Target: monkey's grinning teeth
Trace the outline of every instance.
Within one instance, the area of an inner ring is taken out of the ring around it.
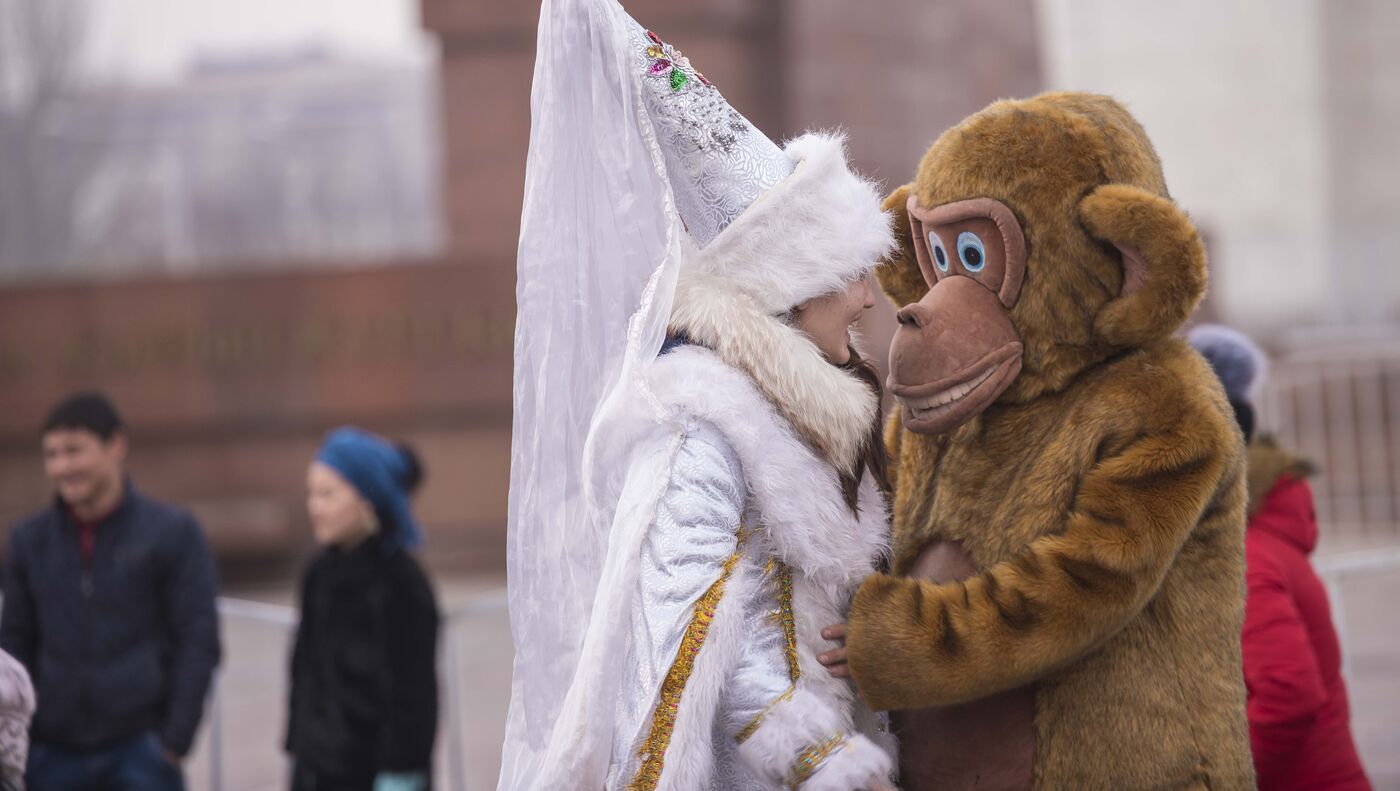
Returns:
[[[998,366],[992,366],[977,377],[964,383],[956,385],[932,396],[926,398],[905,402],[913,411],[916,417],[928,412],[956,403],[992,376]]]

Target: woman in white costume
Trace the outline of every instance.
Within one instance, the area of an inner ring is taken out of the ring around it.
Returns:
[[[546,0],[542,9],[519,263],[516,390],[509,543],[510,599],[516,661],[500,788],[505,789],[847,790],[888,788],[893,764],[885,735],[846,682],[831,677],[816,660],[824,625],[841,622],[852,592],[884,554],[887,528],[879,437],[879,382],[853,352],[848,326],[874,301],[867,275],[893,241],[876,189],[849,169],[841,137],[809,133],[779,148],[749,124],[681,54],[626,15],[613,0]]]

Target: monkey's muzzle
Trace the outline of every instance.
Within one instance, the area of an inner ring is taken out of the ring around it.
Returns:
[[[898,311],[898,325],[891,347],[889,388],[903,408],[904,426],[919,434],[940,434],[953,430],[988,408],[1016,377],[1021,368],[1023,344],[998,296],[972,278],[956,276],[943,279],[919,301]]]

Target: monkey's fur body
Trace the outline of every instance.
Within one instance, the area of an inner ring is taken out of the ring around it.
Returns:
[[[1081,94],[1047,94],[1030,100],[998,102],[945,133],[926,154],[914,181],[888,197],[904,244],[879,271],[881,285],[897,306],[919,301],[929,289],[915,261],[903,208],[911,193],[926,208],[979,197],[992,197],[1014,210],[1026,242],[1024,287],[1009,315],[1025,346],[1020,373],[987,409],[944,435],[913,434],[894,416],[887,430],[894,480],[893,568],[862,585],[849,617],[850,670],[871,707],[896,710],[902,745],[903,786],[907,789],[1022,788],[1043,789],[1253,788],[1240,659],[1245,509],[1244,448],[1229,405],[1207,363],[1173,334],[1198,303],[1205,285],[1205,256],[1193,225],[1168,197],[1158,160],[1142,128],[1112,99]],[[949,567],[948,556],[960,556],[964,571]]]

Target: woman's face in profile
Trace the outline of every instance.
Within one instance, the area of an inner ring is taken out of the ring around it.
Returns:
[[[350,546],[356,544],[374,531],[371,507],[337,471],[321,462],[313,462],[307,471],[307,510],[315,539],[319,544]]]
[[[803,303],[796,309],[794,317],[796,326],[808,336],[829,362],[840,365],[850,361],[851,327],[861,316],[864,311],[874,305],[874,294],[868,278],[862,278],[851,283],[844,289]]]

